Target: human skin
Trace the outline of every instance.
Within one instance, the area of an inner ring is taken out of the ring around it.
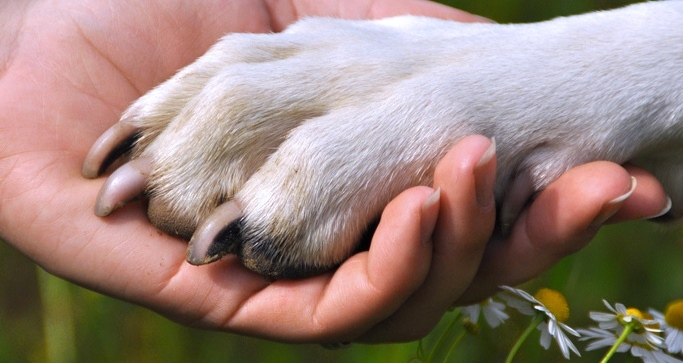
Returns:
[[[233,257],[199,268],[185,262],[186,243],[157,231],[146,219],[144,201],[133,203],[105,219],[94,216],[92,206],[104,179],[86,180],[80,175],[81,165],[90,145],[139,96],[197,58],[225,32],[278,32],[301,16],[335,16],[349,18],[375,18],[410,13],[468,21],[483,19],[429,2],[416,0],[356,1],[206,1],[198,2],[82,1],[54,2],[17,0],[2,2],[0,11],[0,238],[53,274],[102,293],[144,306],[184,324],[292,342],[390,342],[416,339],[429,332],[450,305],[481,300],[502,284],[514,284],[530,279],[589,242],[605,219],[614,222],[657,215],[664,207],[667,198],[657,180],[640,169],[600,161],[573,168],[537,196],[520,217],[507,240],[490,240],[495,217],[492,193],[496,157],[479,162],[492,143],[478,135],[461,140],[439,163],[433,186],[407,189],[386,207],[369,251],[355,255],[336,271],[304,280],[270,282],[246,270]],[[631,175],[637,178],[637,187],[624,202],[608,203],[631,190]]]

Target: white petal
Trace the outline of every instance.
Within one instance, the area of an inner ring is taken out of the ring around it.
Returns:
[[[504,311],[505,305],[499,302],[490,301],[488,305],[483,307],[483,314],[485,319],[489,326],[493,328],[497,327],[507,320],[510,317]]]
[[[616,315],[607,313],[599,312],[590,312],[589,315],[590,319],[591,319],[597,322],[601,322],[614,321],[617,319]]]
[[[537,328],[541,331],[540,344],[543,348],[547,350],[549,348],[551,341],[552,336],[548,329],[547,325],[543,324],[539,324]]]
[[[581,329],[577,331],[583,336],[579,339],[582,341],[593,340],[595,341],[590,342],[586,348],[586,351],[589,351],[612,346],[616,343],[617,337],[614,332],[594,327],[589,328],[589,330]],[[622,353],[626,351],[630,348],[630,344],[621,344],[617,351]]]
[[[570,354],[569,349],[574,352],[577,356],[581,356],[578,350],[570,339],[562,332],[558,330],[558,335],[556,336],[556,340],[563,354],[566,359],[570,359]]]
[[[462,307],[460,311],[463,316],[468,319],[469,319],[470,322],[477,323],[479,316],[481,308],[481,304],[475,304],[471,305]]]
[[[580,337],[580,334],[575,330],[567,325],[563,323],[558,322],[559,327],[563,329],[565,331],[573,335],[573,336]]]
[[[677,329],[671,328],[666,329],[666,338],[665,342],[667,347],[667,351],[671,353],[679,353],[683,352],[683,332]]]

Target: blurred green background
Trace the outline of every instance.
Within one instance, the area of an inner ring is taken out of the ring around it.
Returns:
[[[328,351],[316,345],[290,345],[275,343],[223,333],[201,331],[180,326],[145,309],[86,290],[48,275],[26,258],[5,244],[0,242],[0,362],[347,362],[406,362],[416,353],[417,343],[372,346],[356,345],[341,351]],[[644,222],[634,222],[604,228],[592,244],[576,255],[566,259],[546,274],[526,285],[531,294],[542,285],[562,291],[569,301],[573,313],[568,323],[574,327],[584,327],[590,324],[587,317],[588,310],[603,310],[601,299],[623,302],[630,306],[663,309],[668,301],[683,297],[683,236],[680,229],[664,228]],[[633,2],[621,0],[460,0],[441,2],[502,22],[530,22],[597,9],[607,9]],[[467,335],[458,347],[453,362],[501,362],[527,322],[526,318],[513,314],[512,322],[492,331],[483,328],[478,336]],[[536,333],[523,348],[517,362],[553,362],[563,360],[555,346],[548,351],[538,348]],[[432,344],[452,317],[447,315],[434,333],[425,339],[425,346]],[[597,362],[603,351],[572,361]],[[625,356],[612,359],[616,362],[628,361]]]

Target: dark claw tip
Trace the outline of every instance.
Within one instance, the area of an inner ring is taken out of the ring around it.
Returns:
[[[189,244],[186,258],[189,263],[195,265],[201,265],[206,264],[220,260],[224,256],[230,254],[236,254],[241,244],[240,232],[241,228],[241,218],[230,224],[219,232],[212,240],[208,241],[202,238],[198,239],[192,238]]]
[[[194,265],[201,265],[210,263],[218,260],[228,254],[236,254],[241,247],[242,212],[238,205],[233,202],[227,202],[218,207],[197,229],[191,239],[188,246],[186,258],[188,262]]]

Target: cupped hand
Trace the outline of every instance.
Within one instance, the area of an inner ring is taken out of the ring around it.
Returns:
[[[186,243],[158,232],[146,219],[144,202],[133,203],[106,219],[95,217],[91,208],[104,179],[86,180],[80,176],[81,163],[94,139],[112,124],[132,101],[199,56],[224,33],[279,31],[301,16],[335,16],[351,18],[371,18],[410,13],[469,21],[483,19],[439,5],[419,0],[388,1],[205,1],[201,2],[75,1],[59,3],[15,0],[0,5],[0,133],[0,237],[50,272],[94,290],[142,305],[186,324],[292,342],[399,341],[417,338],[431,329],[446,309],[455,302],[474,301],[493,291],[497,285],[516,283],[535,276],[563,256],[585,245],[598,228],[591,224],[609,201],[631,189],[631,174],[639,181],[632,195],[621,204],[612,220],[634,219],[656,214],[666,201],[658,181],[644,172],[607,163],[592,163],[570,171],[544,191],[522,215],[508,240],[489,242],[495,214],[490,195],[496,157],[481,159],[491,145],[488,139],[473,136],[462,141],[440,162],[434,188],[420,187],[407,190],[386,207],[369,251],[353,256],[335,272],[306,280],[269,282],[243,268],[231,257],[209,266],[195,267],[184,262]],[[590,197],[578,201],[575,193],[584,193]]]

